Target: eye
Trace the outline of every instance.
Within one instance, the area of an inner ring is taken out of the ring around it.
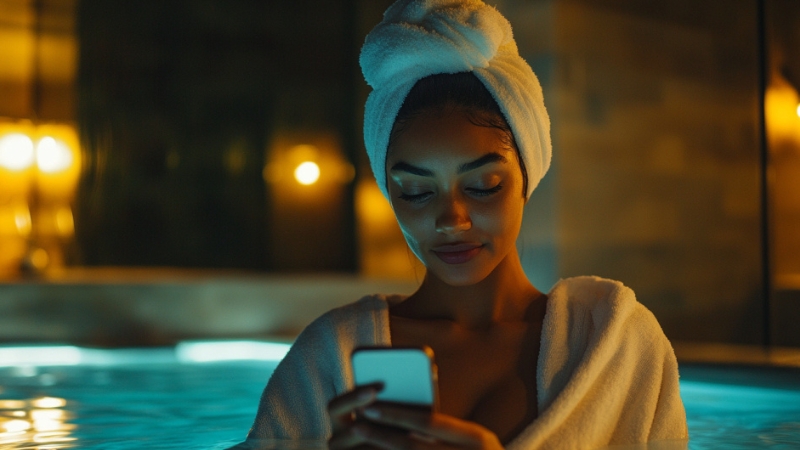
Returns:
[[[502,184],[499,184],[491,188],[487,189],[467,188],[468,192],[477,197],[484,197],[492,195],[498,192],[503,188]]]
[[[421,203],[429,199],[433,192],[426,192],[419,194],[408,194],[402,193],[399,198],[410,203]]]

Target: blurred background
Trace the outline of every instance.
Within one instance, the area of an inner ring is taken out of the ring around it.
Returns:
[[[363,107],[368,91],[356,59],[363,39],[391,2],[386,0],[298,0],[287,2],[244,0],[0,0],[0,342],[63,342],[104,346],[166,345],[183,339],[292,336],[321,312],[372,292],[412,292],[424,272],[406,247],[389,206],[372,180],[361,137]],[[720,343],[771,348],[800,346],[800,23],[800,3],[793,0],[499,0],[493,3],[512,23],[520,51],[540,78],[552,121],[554,165],[528,204],[519,246],[529,278],[544,291],[560,278],[586,274],[622,279],[655,314],[675,345]]]

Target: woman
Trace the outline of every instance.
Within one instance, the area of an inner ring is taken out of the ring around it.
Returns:
[[[419,290],[407,298],[376,295],[326,313],[305,329],[268,382],[250,438],[329,439],[330,448],[354,448],[365,445],[380,448],[589,448],[687,437],[685,415],[679,395],[676,358],[655,319],[621,283],[589,276],[562,280],[547,295],[537,290],[524,274],[516,246],[526,200],[548,168],[550,160],[549,122],[536,76],[518,54],[508,22],[494,9],[476,0],[399,1],[387,10],[383,21],[368,36],[360,57],[365,76],[372,89],[365,111],[365,141],[377,183],[391,203],[408,245],[427,269]],[[354,347],[373,346],[430,346],[434,351],[439,369],[440,410],[434,414],[374,402],[380,386],[353,386],[349,357]]]

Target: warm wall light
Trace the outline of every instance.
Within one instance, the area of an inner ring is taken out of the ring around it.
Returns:
[[[35,147],[32,139],[27,135],[20,133],[11,133],[0,137],[0,166],[12,171],[21,171],[29,168],[35,162],[41,171],[47,173],[55,173],[63,171],[69,168],[73,161],[72,152],[67,144],[50,136],[46,136],[39,140]]]
[[[34,148],[33,139],[21,133],[10,133],[0,138],[0,166],[4,167],[9,170],[16,171],[24,170],[33,165],[34,160],[41,171],[47,173],[56,173],[68,169],[72,164],[72,152],[64,141],[48,136],[42,137]]]
[[[38,142],[36,150],[36,159],[38,167],[42,172],[49,173],[56,173],[65,170],[71,166],[73,158],[72,153],[67,144],[50,136],[45,136]]]
[[[21,0],[0,2],[0,89],[0,174],[0,278],[12,277],[43,261],[41,249],[54,268],[62,267],[67,243],[74,233],[74,223],[69,208],[74,199],[81,168],[81,155],[78,135],[73,122],[76,78],[79,46],[76,23],[76,1],[57,2]]]
[[[800,107],[800,96],[794,86],[785,79],[779,76],[773,76],[764,97],[768,136],[773,145],[779,142],[800,142],[800,126],[798,126],[798,115]]]
[[[72,124],[48,123],[34,123],[24,120],[16,121],[0,120],[0,198],[0,274],[0,278],[28,271],[42,272],[46,269],[62,267],[64,263],[64,245],[74,234],[75,225],[71,207],[80,174],[81,156],[77,132]]]
[[[267,163],[263,170],[263,178],[267,183],[277,186],[283,181],[292,178],[299,184],[304,186],[317,185],[345,185],[353,181],[355,173],[354,167],[342,157],[340,149],[336,140],[323,134],[313,140],[315,144],[298,144],[292,145],[291,141],[310,138],[305,134],[299,138],[293,136],[289,139],[277,139],[267,157]],[[324,190],[314,189],[315,190],[296,189],[297,185],[291,184],[295,186],[289,190],[306,196],[312,193],[323,194]]]
[[[34,160],[34,147],[32,139],[26,135],[21,133],[10,133],[0,137],[0,166],[12,171],[18,171],[25,170],[33,164]]]
[[[800,105],[799,103],[796,109],[796,114],[797,114],[799,118],[800,116]]]
[[[320,167],[315,163],[310,161],[306,161],[297,166],[294,172],[294,176],[298,183],[305,185],[310,185],[316,183],[320,176]]]

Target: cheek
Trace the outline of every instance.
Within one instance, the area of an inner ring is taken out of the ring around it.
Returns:
[[[413,214],[411,214],[407,211],[395,209],[395,214],[399,227],[409,248],[412,252],[423,264],[427,264],[422,251],[421,252],[422,243],[430,233],[427,233],[424,225],[425,221]]]
[[[522,221],[522,214],[524,205],[521,200],[507,198],[494,204],[484,205],[480,205],[473,210],[472,218],[474,226],[502,241],[508,241],[515,242],[520,230]]]
[[[420,234],[424,232],[425,217],[418,212],[411,209],[406,205],[394,204],[392,205],[397,222],[408,244],[409,244],[413,249],[423,236]]]

